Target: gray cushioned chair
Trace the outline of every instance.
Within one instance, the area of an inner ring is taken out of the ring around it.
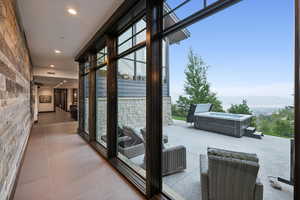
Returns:
[[[180,172],[186,169],[186,149],[185,147],[181,145],[168,148],[165,148],[164,142],[162,142],[163,149],[162,156],[163,157],[162,164],[162,175],[164,176],[179,172]],[[141,133],[143,137],[143,138],[145,142],[146,134],[145,129],[141,129]],[[144,157],[144,161],[141,167],[145,169],[146,167],[145,159]]]
[[[220,149],[208,148],[208,158],[204,155],[200,155],[200,174],[201,182],[202,200],[263,200],[263,186],[257,178],[257,176],[259,169],[258,159],[256,154],[252,154],[237,152],[222,150]]]

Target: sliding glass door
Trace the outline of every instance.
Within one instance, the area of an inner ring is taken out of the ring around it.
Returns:
[[[136,171],[145,177],[145,143],[146,113],[146,48],[142,46],[137,46],[145,43],[146,33],[146,24],[144,18],[143,17],[118,36],[118,54],[121,55],[117,62],[118,107],[118,143],[117,148],[119,157],[128,164]]]
[[[87,61],[84,67],[85,67],[85,74],[83,76],[83,124],[84,132],[88,134],[89,134],[89,64]]]
[[[198,1],[161,1],[141,0],[136,2],[126,1],[104,28],[98,32],[78,59],[84,69],[82,85],[83,85],[83,131],[90,134],[89,141],[98,150],[126,177],[140,190],[150,198],[160,193],[171,199],[202,199],[204,195],[214,199],[213,193],[220,192],[212,181],[208,184],[208,176],[219,178],[228,186],[233,185],[241,191],[247,187],[240,188],[241,184],[237,181],[228,180],[227,171],[237,180],[241,180],[245,177],[251,177],[252,184],[251,194],[262,195],[271,199],[292,199],[293,187],[285,184],[283,191],[277,191],[269,185],[269,181],[280,180],[287,183],[292,183],[294,174],[292,169],[294,156],[293,127],[296,122],[297,102],[285,102],[284,106],[269,113],[269,107],[263,110],[257,110],[257,106],[250,105],[251,99],[246,96],[252,92],[259,92],[262,86],[256,84],[266,82],[271,78],[267,76],[278,69],[280,74],[290,75],[293,73],[286,63],[284,70],[276,65],[282,61],[274,62],[280,56],[270,60],[264,59],[264,63],[272,62],[262,67],[260,62],[247,68],[250,58],[236,61],[236,54],[246,52],[245,46],[238,46],[239,50],[233,53],[228,50],[237,46],[231,40],[245,39],[238,34],[240,29],[233,30],[237,27],[244,27],[248,35],[252,31],[251,26],[245,26],[247,20],[239,21],[239,26],[226,25],[223,30],[207,21],[195,24],[204,18],[212,19],[221,26],[228,23],[227,17],[231,14],[230,22],[236,22],[241,12],[222,12],[220,16],[208,17],[237,3],[240,0],[202,0],[203,4]],[[244,166],[239,156],[244,155],[249,159],[246,168],[253,170],[251,174],[242,170],[234,171],[232,167],[224,166],[223,155],[238,160],[238,168]],[[237,103],[234,98],[225,98],[220,94],[231,90],[234,95],[244,93]],[[213,174],[207,175],[207,161],[217,165]],[[230,187],[224,186],[227,194],[233,194]],[[247,42],[250,46],[256,42],[242,40],[238,44]],[[275,91],[266,86],[270,89],[261,93],[265,95]],[[232,88],[248,83],[248,88]],[[277,80],[285,81],[287,76],[278,76]],[[288,94],[294,93],[289,81]],[[263,102],[276,103],[273,97]],[[91,67],[86,61],[87,54],[92,63]],[[287,52],[278,48],[281,56]],[[252,50],[244,57],[257,53]],[[220,162],[216,164],[213,159],[217,157]],[[260,41],[254,49],[266,41]],[[225,41],[223,32],[228,34]],[[267,52],[276,50],[275,46]],[[267,70],[271,66],[279,67]],[[207,190],[210,185],[212,193]],[[274,28],[273,36],[277,33]],[[262,23],[255,20],[255,24]],[[260,66],[259,70],[252,70]],[[235,7],[236,11],[241,8]],[[261,182],[256,182],[260,178]]]
[[[107,84],[107,64],[106,66],[107,58],[107,49],[106,47],[102,49],[97,53],[97,59],[96,80],[96,131],[96,141],[106,147],[107,137]]]

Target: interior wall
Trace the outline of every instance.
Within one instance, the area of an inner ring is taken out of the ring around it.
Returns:
[[[1,14],[0,19],[0,199],[6,200],[10,196],[23,153],[27,142],[31,127],[33,122],[32,118],[33,114],[32,110],[31,93],[30,95],[31,87],[32,74],[29,55],[23,35],[18,23],[13,0],[0,0],[0,7]]]
[[[32,92],[33,94],[33,100],[34,102],[33,101],[34,107],[34,121],[38,121],[38,87],[39,86],[35,85],[34,84]]]
[[[74,104],[73,103],[73,88],[68,88],[67,103],[67,107],[69,112],[70,110],[70,105]]]
[[[38,112],[53,112],[54,110],[54,88],[52,87],[40,87],[38,90]],[[40,100],[41,95],[46,96],[51,96],[51,103],[41,103]]]

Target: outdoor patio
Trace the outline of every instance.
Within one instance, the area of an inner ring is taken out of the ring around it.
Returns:
[[[293,200],[293,187],[282,183],[282,189],[281,191],[273,189],[270,185],[268,176],[281,177],[289,179],[290,173],[290,140],[283,138],[270,136],[266,136],[261,140],[247,137],[237,138],[195,129],[193,126],[183,121],[174,120],[174,124],[163,128],[164,134],[168,135],[169,139],[168,146],[184,145],[187,150],[187,168],[185,171],[164,177],[163,182],[186,200],[201,200],[199,154],[205,154],[206,156],[207,147],[214,147],[228,150],[252,153],[256,153],[258,155],[260,167],[259,173],[259,177],[264,186],[264,200]],[[131,159],[134,163],[139,165],[142,163],[144,154],[135,158]]]

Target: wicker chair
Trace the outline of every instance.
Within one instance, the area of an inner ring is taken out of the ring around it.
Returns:
[[[165,148],[164,142],[162,142],[163,149],[162,156],[162,175],[164,176],[179,172],[180,172],[186,169],[186,149],[185,147],[181,145],[168,148]],[[144,142],[145,141],[146,135],[145,129],[141,129],[141,133],[143,137]],[[146,160],[144,157],[144,161],[141,167],[145,169],[146,167]]]
[[[202,200],[263,200],[263,185],[258,181],[257,176],[259,169],[258,159],[256,154],[249,154],[245,153],[228,151],[219,149],[208,148],[208,159],[205,155],[200,155],[200,165]]]

